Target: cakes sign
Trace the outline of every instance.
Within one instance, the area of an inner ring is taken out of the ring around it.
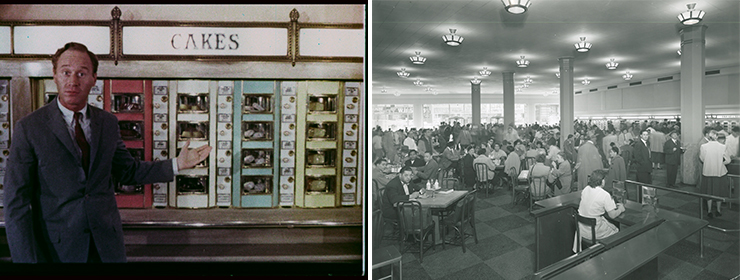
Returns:
[[[288,48],[288,31],[284,28],[229,28],[207,27],[163,27],[123,26],[123,55],[201,55],[268,56],[285,56]]]

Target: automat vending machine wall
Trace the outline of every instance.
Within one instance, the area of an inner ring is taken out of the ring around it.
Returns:
[[[299,207],[314,208],[339,206],[341,193],[341,175],[342,151],[342,134],[340,129],[344,120],[339,117],[343,115],[343,102],[341,88],[343,83],[330,81],[307,81],[298,83],[297,92],[296,161],[295,205]]]
[[[105,110],[114,114],[118,120],[121,137],[131,155],[139,161],[152,161],[152,82],[143,80],[104,80],[103,95],[103,105]],[[116,200],[119,208],[152,208],[152,184],[129,185],[119,181],[114,177],[114,188],[116,195]],[[99,99],[96,95],[95,100]]]
[[[215,207],[217,195],[216,186],[216,155],[220,155],[217,143],[217,102],[212,102],[217,99],[218,85],[216,81],[194,80],[171,81],[169,89],[172,101],[170,103],[170,137],[169,146],[170,158],[176,157],[186,142],[190,141],[190,148],[196,148],[207,144],[216,149],[205,160],[191,169],[181,170],[169,187],[169,197],[168,201],[170,206],[180,208],[202,208]]]
[[[152,139],[152,157],[154,161],[165,160],[169,159],[169,153],[170,135],[169,130],[170,126],[169,122],[170,116],[169,112],[171,100],[169,94],[169,81],[156,80],[152,82]],[[152,184],[152,206],[156,208],[165,208],[168,204],[168,188],[171,183],[163,182]]]
[[[278,206],[278,164],[275,159],[279,153],[278,144],[280,138],[274,133],[280,130],[280,123],[277,118],[280,114],[278,106],[279,102],[278,83],[274,81],[235,81],[236,94],[234,94],[234,145],[233,149],[235,153],[233,165],[239,172],[235,172],[232,189],[233,206],[245,208],[266,208]]]
[[[362,100],[362,83],[356,82],[345,82],[343,90],[344,96],[343,108],[344,112],[343,117],[344,122],[343,127],[342,158],[342,185],[341,205],[346,206],[361,205],[364,193],[361,178],[364,158],[362,156],[362,141],[363,133],[361,117]]]
[[[9,154],[11,129],[10,120],[10,97],[9,80],[5,79],[1,79],[0,82],[0,150],[2,151],[0,154],[0,207],[3,207],[4,193],[4,188],[3,184],[5,175],[6,166]]]

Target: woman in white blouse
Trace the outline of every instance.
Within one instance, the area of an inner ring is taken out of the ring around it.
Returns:
[[[620,203],[615,203],[610,194],[603,189],[604,183],[604,179],[607,174],[605,170],[597,169],[591,173],[588,181],[588,185],[583,190],[581,194],[581,198],[578,211],[581,216],[596,219],[595,231],[597,240],[610,236],[618,232],[619,228],[607,220],[604,216],[605,212],[611,219],[615,218],[625,211],[624,206]],[[579,229],[581,237],[590,240],[591,238],[591,227],[579,223]],[[577,246],[581,243],[576,241],[574,244],[574,251],[577,251]]]

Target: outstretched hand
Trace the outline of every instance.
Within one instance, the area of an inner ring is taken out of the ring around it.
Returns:
[[[177,158],[178,168],[180,170],[189,169],[193,167],[207,158],[211,151],[212,147],[206,145],[193,149],[189,149],[190,140],[188,140],[181,149],[180,153]]]

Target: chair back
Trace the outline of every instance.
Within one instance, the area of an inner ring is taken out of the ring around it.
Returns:
[[[533,157],[525,157],[526,168],[523,169],[528,169],[535,165],[535,158]]]
[[[454,189],[457,183],[459,182],[458,179],[454,178],[443,178],[443,179],[439,181],[440,187],[440,188],[445,189]]]
[[[586,225],[587,226],[591,227],[592,236],[591,237],[591,241],[595,243],[596,237],[595,229],[596,223],[596,218],[590,218],[582,216],[581,215],[577,213],[577,221]],[[580,229],[578,229],[579,231],[580,233]]]
[[[530,178],[530,183],[529,181],[530,188],[529,188],[531,196],[533,200],[539,200],[543,199],[547,197],[547,190],[548,188],[546,184],[547,180],[547,177],[542,176],[544,177],[534,177]]]
[[[474,222],[475,216],[474,217],[475,209],[475,201],[476,195],[475,197],[476,190],[470,191],[472,192],[467,193],[463,200],[464,200],[465,214],[462,221],[463,223],[467,222],[472,221]]]
[[[421,233],[427,226],[431,225],[431,211],[422,211],[421,204],[417,201],[404,201],[398,203],[397,210],[402,234],[408,234]]]
[[[487,173],[488,168],[486,164],[482,163],[476,163],[475,162],[474,167],[476,171],[476,177],[479,183],[480,182],[484,182],[490,180],[488,177],[488,171]]]
[[[382,239],[383,233],[382,229],[383,217],[382,213],[380,209],[375,209],[377,210],[373,210],[372,216],[373,222],[372,235],[373,245],[373,249],[376,249],[380,247]]]

